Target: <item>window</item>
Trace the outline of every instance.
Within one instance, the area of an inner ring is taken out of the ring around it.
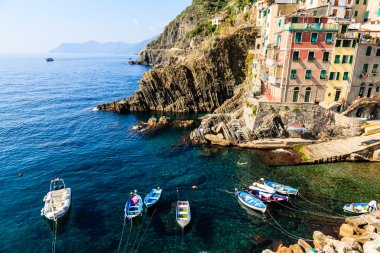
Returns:
[[[314,61],[314,52],[313,51],[309,51],[308,57],[308,61]]]
[[[299,51],[294,51],[293,54],[293,61],[298,61],[299,59]]]
[[[354,13],[354,17],[357,17],[358,15],[358,11],[355,11]]]
[[[353,62],[353,55],[351,55],[349,59],[349,63],[352,64]]]
[[[297,70],[296,69],[292,69],[291,72],[291,77],[289,78],[293,79],[296,79],[297,77]]]
[[[376,56],[380,56],[380,49],[379,47],[376,51]]]
[[[348,80],[349,76],[348,77],[349,73],[350,72],[344,72],[343,79],[344,80]]]
[[[306,87],[305,96],[305,102],[310,102],[311,94],[311,89],[309,86],[307,89]]]
[[[334,80],[336,75],[336,72],[330,72],[329,80]]]
[[[329,52],[323,52],[323,60],[324,62],[328,62],[329,60]]]
[[[367,0],[363,0],[363,5],[366,5],[367,4]]]
[[[263,12],[263,16],[266,17],[267,13],[267,11],[265,9]]]
[[[317,16],[317,11],[313,11],[313,16]]]
[[[312,70],[306,70],[305,79],[311,79],[312,77]]]
[[[363,66],[362,73],[367,73],[368,71],[368,67],[369,65],[368,64],[364,64]]]
[[[295,43],[302,43],[302,32],[297,32],[295,36]]]
[[[359,97],[363,97],[364,95],[365,89],[365,85],[366,84],[362,83],[359,90]]]
[[[318,41],[318,33],[311,33],[311,43],[317,43]]]
[[[333,34],[331,33],[326,33],[326,37],[325,42],[329,44],[332,43],[332,38]]]
[[[298,17],[292,17],[291,22],[294,23],[298,23]]]
[[[371,55],[372,47],[370,46],[368,46],[366,50],[366,56],[370,56]]]
[[[355,41],[354,39],[352,42],[352,48],[355,48],[357,43],[356,39]]]
[[[368,21],[369,13],[369,11],[365,11],[364,17],[363,21],[366,22]]]
[[[336,80],[340,80],[340,72],[336,72]]]
[[[334,59],[334,63],[340,63],[340,55],[336,55]]]
[[[315,18],[315,23],[320,23],[320,18]]]
[[[374,64],[372,69],[372,73],[377,73],[378,65],[379,64]]]
[[[356,0],[356,4],[359,4],[360,0]]]
[[[336,40],[335,48],[336,47],[341,47],[341,42],[343,41],[339,40]]]
[[[347,30],[347,25],[342,25],[341,28],[341,33],[345,33]]]
[[[342,47],[350,47],[351,45],[351,40],[343,40],[343,44]]]
[[[322,69],[320,73],[320,79],[326,79],[327,71],[328,70]]]
[[[341,90],[339,89],[337,89],[335,95],[335,99],[333,100],[337,102],[338,101],[339,101],[340,96],[341,92]]]
[[[342,59],[342,63],[344,64],[348,63],[349,59],[349,56],[347,55],[343,55]]]
[[[299,87],[295,87],[297,88],[294,88],[293,93],[293,97],[292,101],[295,102],[299,101],[298,100],[299,94]]]

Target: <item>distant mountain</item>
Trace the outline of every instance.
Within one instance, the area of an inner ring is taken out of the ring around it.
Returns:
[[[80,54],[115,54],[134,55],[138,54],[141,50],[145,48],[147,44],[156,38],[156,37],[149,39],[145,40],[139,43],[131,44],[123,42],[116,42],[100,43],[96,41],[90,41],[83,43],[63,43],[56,48],[49,51],[49,53],[57,53]]]

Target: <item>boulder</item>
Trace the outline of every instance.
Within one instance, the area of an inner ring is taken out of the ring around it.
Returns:
[[[228,141],[224,139],[219,137],[216,135],[210,134],[206,134],[205,136],[205,140],[206,139],[212,143],[213,144],[215,145],[228,146],[232,144]]]
[[[292,251],[287,247],[281,245],[276,252],[277,253],[292,253]]]
[[[274,253],[274,252],[268,249],[267,249],[263,251],[261,252],[263,253]]]
[[[365,232],[365,233],[361,235],[356,238],[358,242],[363,244],[371,240],[373,240],[380,239],[380,235],[376,233],[369,232]]]
[[[369,222],[366,215],[362,215],[360,216],[350,217],[345,220],[347,224],[351,225],[354,229],[363,229]]]
[[[312,248],[307,242],[301,239],[298,240],[298,245],[300,245],[304,251],[305,252],[309,252]]]
[[[362,248],[362,247],[359,243],[355,238],[348,237],[344,237],[340,240],[345,244],[346,244],[347,248],[351,250],[351,251],[353,250],[361,252],[363,251]]]
[[[351,237],[353,236],[355,232],[353,227],[351,225],[343,223],[340,228],[339,233],[340,236],[343,237]]]
[[[296,244],[292,245],[288,248],[290,249],[292,253],[304,253],[301,247],[302,246],[297,245],[299,244]]]
[[[380,149],[376,149],[378,150],[375,150],[373,154],[373,158],[371,158],[375,161],[380,161]]]
[[[363,246],[364,252],[365,253],[379,253],[380,251],[380,239],[376,239],[376,240],[366,242],[366,244],[365,242]]]
[[[368,225],[365,227],[365,231],[371,233],[376,233],[377,232],[377,228],[372,225]]]

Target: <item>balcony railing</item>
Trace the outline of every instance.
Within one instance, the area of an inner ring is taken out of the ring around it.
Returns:
[[[289,23],[285,25],[283,30],[286,31],[308,31],[306,30],[315,31],[337,31],[339,30],[339,26],[338,24],[326,23],[314,23],[310,24],[306,23]]]
[[[357,39],[359,37],[359,33],[357,32],[346,32],[341,34],[340,35],[339,33],[338,38],[351,39]]]

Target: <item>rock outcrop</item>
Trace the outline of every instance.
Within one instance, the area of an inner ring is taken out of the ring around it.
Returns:
[[[346,218],[345,223],[342,224],[339,232],[341,239],[337,240],[331,236],[326,235],[316,230],[313,235],[313,244],[310,244],[301,239],[295,244],[288,247],[281,245],[276,249],[275,253],[290,252],[288,253],[303,252],[320,252],[343,253],[376,253],[380,252],[380,211],[378,211],[363,215]],[[268,249],[263,251],[263,253],[272,253],[274,252]]]
[[[220,40],[216,46],[205,52],[201,52],[195,51],[187,55],[185,60],[172,62],[161,65],[144,74],[143,78],[140,82],[140,89],[131,97],[127,99],[107,104],[99,105],[97,108],[101,110],[111,111],[121,113],[149,111],[182,112],[211,112],[223,104],[223,102],[230,98],[234,95],[234,88],[243,82],[245,78],[244,72],[248,50],[254,45],[255,39],[255,30],[251,28],[245,28],[237,31],[233,34]]]
[[[186,129],[194,126],[194,121],[192,120],[171,120],[169,117],[165,116],[161,116],[158,120],[156,117],[152,117],[146,122],[140,122],[136,125],[132,129],[138,132],[153,133],[159,130],[160,130],[171,127],[171,128],[175,128]]]

